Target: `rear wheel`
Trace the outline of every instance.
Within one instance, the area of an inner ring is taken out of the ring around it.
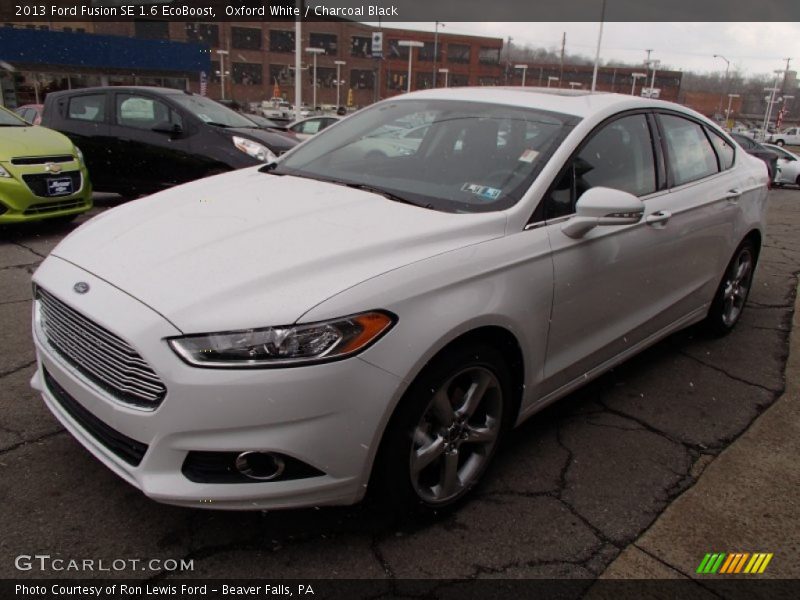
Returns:
[[[729,333],[740,319],[751,288],[756,262],[756,249],[752,241],[746,239],[736,251],[726,270],[706,319],[706,325],[714,334],[723,335]]]
[[[501,354],[488,345],[476,343],[446,351],[431,363],[410,387],[392,419],[383,440],[374,478],[383,501],[396,509],[406,510],[415,508],[427,511],[453,505],[463,499],[482,478],[510,421],[512,384],[509,371]]]
[[[775,144],[778,146],[783,147],[785,144],[784,140],[780,139],[775,142]]]

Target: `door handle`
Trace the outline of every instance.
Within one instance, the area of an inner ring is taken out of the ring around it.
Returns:
[[[742,193],[742,191],[736,188],[728,190],[724,198],[731,203],[737,203]]]
[[[645,218],[645,222],[649,225],[653,225],[664,224],[672,217],[672,213],[665,211],[659,211],[649,215]]]

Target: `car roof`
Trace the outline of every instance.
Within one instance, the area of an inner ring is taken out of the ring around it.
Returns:
[[[553,88],[531,87],[504,87],[486,86],[479,87],[440,88],[414,92],[401,96],[408,99],[417,98],[442,99],[492,103],[517,106],[524,108],[533,108],[581,117],[585,117],[601,112],[642,108],[664,108],[683,112],[694,115],[699,114],[685,107],[669,102],[622,94],[601,92],[594,93],[584,90],[572,90]],[[396,97],[389,100],[400,99]]]
[[[100,86],[96,87],[91,87],[68,90],[64,90],[48,94],[48,97],[53,96],[60,96],[65,95],[104,92],[112,90],[114,91],[129,92],[143,91],[154,94],[163,95],[193,94],[190,92],[178,89],[152,86]]]

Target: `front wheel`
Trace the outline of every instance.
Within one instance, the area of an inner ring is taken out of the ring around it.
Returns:
[[[784,140],[780,139],[775,142],[775,144],[778,146],[783,147],[785,144]]]
[[[503,356],[492,347],[478,343],[446,351],[427,367],[407,391],[388,427],[376,466],[375,478],[382,500],[397,509],[419,508],[430,510],[452,505],[464,498],[483,476],[493,457],[502,435],[510,421],[512,390],[511,377]]]
[[[723,335],[729,333],[740,319],[751,288],[756,262],[756,252],[754,243],[746,239],[736,251],[725,272],[705,321],[708,328],[717,335]]]

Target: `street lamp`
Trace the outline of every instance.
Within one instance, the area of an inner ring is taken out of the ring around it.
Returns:
[[[309,47],[304,50],[313,55],[313,82],[312,86],[313,110],[316,111],[317,103],[317,56],[320,54],[324,54],[325,50],[322,48],[313,47]],[[299,112],[300,107],[296,108]]]
[[[547,87],[550,88],[553,81],[559,81],[559,77],[555,76],[548,76],[548,82]]]
[[[725,92],[726,94],[729,90],[728,83],[728,74],[729,70],[730,62],[727,58],[723,56],[718,54],[714,54],[713,57],[715,58],[719,58],[725,61],[726,65],[725,74],[725,86],[723,91],[720,96],[720,100],[718,112],[722,113],[722,105]]]
[[[521,69],[522,71],[522,81],[521,86],[524,87],[526,78],[526,73],[528,66],[527,64],[518,64],[513,67],[516,69]]]
[[[660,64],[660,60],[656,59],[647,62],[652,66],[652,75],[651,82],[648,94],[648,97],[652,99],[654,91],[655,80],[657,69]]]
[[[398,42],[398,46],[404,47],[408,47],[409,60],[408,61],[407,89],[407,93],[411,91],[412,60],[413,48],[424,47],[424,43],[419,41],[407,40],[402,40]]]
[[[336,60],[334,62],[337,70],[336,81],[337,90],[336,95],[336,107],[338,111],[340,104],[340,88],[342,81],[340,75],[340,70],[342,66],[346,64],[346,61]]]
[[[438,71],[439,73],[443,73],[445,77],[445,83],[444,87],[447,88],[448,86],[448,79],[449,69],[447,68],[439,68]]]
[[[432,87],[436,89],[437,79],[437,74],[438,52],[438,28],[441,26],[443,29],[446,25],[436,20],[435,25],[434,47],[433,68],[433,82]]]
[[[740,95],[738,94],[728,94],[728,104],[726,112],[726,126],[729,124],[730,118],[732,99],[740,97]]]
[[[224,60],[225,56],[229,55],[229,51],[221,49],[217,49],[216,52],[220,59],[220,69],[219,71],[221,87],[221,99],[224,100],[226,99],[225,86],[225,76],[229,73],[225,71],[225,67]]]
[[[774,72],[776,75],[775,82],[771,88],[764,88],[764,91],[769,91],[770,95],[765,98],[767,101],[767,105],[763,127],[763,133],[766,138],[766,136],[770,118],[771,118],[772,106],[775,102],[775,94],[781,90],[777,86],[779,76],[785,72],[782,70],[775,70]]]
[[[632,81],[631,95],[635,95],[635,90],[636,80],[642,78],[646,78],[648,74],[639,72],[634,72],[636,73],[631,73]]]

